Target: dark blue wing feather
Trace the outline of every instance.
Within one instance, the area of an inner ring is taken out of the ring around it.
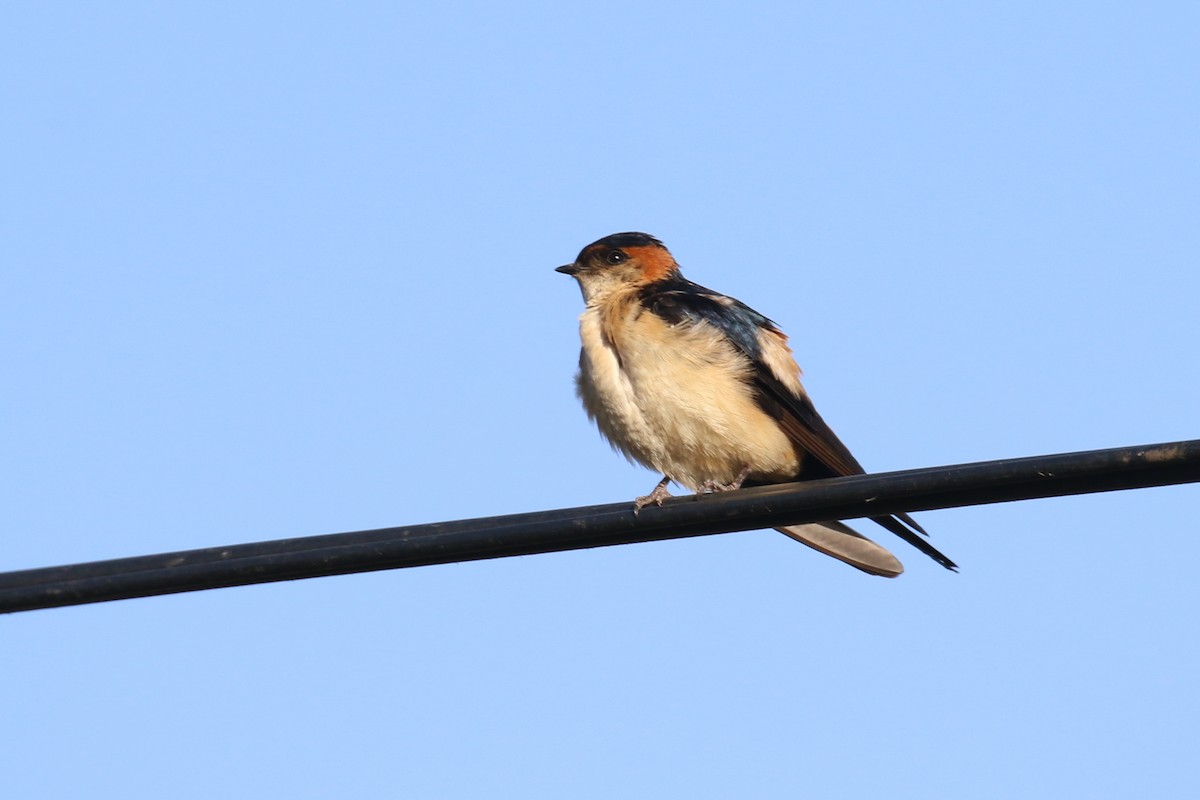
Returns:
[[[642,292],[639,298],[643,306],[672,325],[693,322],[705,322],[721,330],[736,347],[757,363],[761,355],[759,332],[763,326],[775,327],[771,320],[742,303],[677,276],[667,280],[648,285]]]

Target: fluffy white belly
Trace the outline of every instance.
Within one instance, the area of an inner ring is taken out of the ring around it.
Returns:
[[[695,491],[707,481],[730,482],[749,466],[752,479],[780,480],[794,475],[799,465],[791,442],[755,402],[747,380],[750,365],[718,333],[705,326],[670,326],[653,314],[631,309],[620,325],[609,324],[604,331],[599,311],[590,308],[581,318],[582,352],[577,386],[580,399],[605,438],[628,457]]]

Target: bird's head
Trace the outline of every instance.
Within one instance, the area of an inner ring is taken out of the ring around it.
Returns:
[[[601,298],[613,291],[630,286],[641,286],[666,279],[678,273],[679,266],[661,241],[647,234],[638,232],[627,232],[609,235],[583,248],[573,263],[558,267],[556,271],[575,277],[579,284],[586,303]]]

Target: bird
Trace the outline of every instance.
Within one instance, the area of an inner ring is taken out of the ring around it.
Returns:
[[[674,257],[660,240],[640,231],[609,234],[583,248],[573,262],[555,269],[576,279],[586,308],[579,318],[581,349],[575,390],[589,418],[616,451],[663,476],[651,493],[634,501],[634,513],[670,498],[670,482],[700,494],[744,487],[862,474],[864,469],[818,413],[801,382],[801,373],[785,335],[773,321],[739,301],[686,279]],[[896,578],[904,567],[890,551],[837,520],[777,527],[780,532],[869,574]],[[906,513],[869,518],[951,571],[958,566],[926,541],[927,532]]]

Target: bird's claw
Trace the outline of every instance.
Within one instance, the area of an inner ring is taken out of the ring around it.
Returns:
[[[652,504],[657,506],[661,506],[665,500],[672,496],[668,490],[669,478],[664,477],[656,486],[649,495],[639,497],[635,500],[634,507],[634,512],[636,516],[645,507]]]
[[[751,469],[746,465],[734,480],[728,483],[723,483],[712,479],[705,481],[700,488],[706,493],[712,493],[736,490],[741,488]]]

